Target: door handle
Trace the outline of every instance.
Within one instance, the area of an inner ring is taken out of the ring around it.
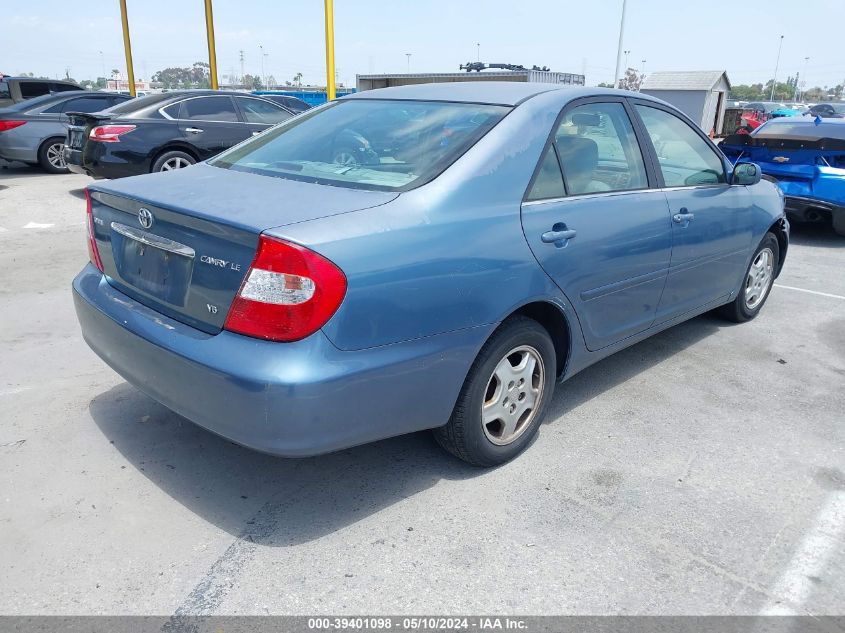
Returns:
[[[686,226],[690,221],[694,219],[694,214],[689,212],[688,212],[687,208],[683,207],[677,213],[672,216],[673,222]]]
[[[559,248],[566,246],[569,240],[574,238],[577,234],[576,230],[568,229],[565,223],[557,223],[553,225],[552,230],[546,232],[541,235],[541,241],[545,243],[552,243]]]
[[[194,133],[194,134],[203,132],[204,130],[198,128],[192,127],[189,127],[185,128],[185,131],[189,133]]]
[[[254,136],[261,134],[261,131],[253,131],[251,135]]]

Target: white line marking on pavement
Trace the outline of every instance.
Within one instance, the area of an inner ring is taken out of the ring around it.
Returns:
[[[827,293],[811,290],[789,286],[778,284],[774,284],[776,287],[791,290],[802,292],[810,294],[843,300],[845,300],[845,296]]]
[[[813,529],[804,537],[783,574],[779,578],[771,593],[783,601],[770,603],[761,611],[761,615],[797,615],[796,611],[783,602],[787,602],[796,607],[801,607],[811,595],[814,585],[824,570],[829,559],[838,549],[842,535],[845,530],[845,492],[837,491],[832,493],[816,518]]]
[[[30,222],[21,228],[28,229],[39,229],[50,228],[55,225],[52,223],[43,223]]]

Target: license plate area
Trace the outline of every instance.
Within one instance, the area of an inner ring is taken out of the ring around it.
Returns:
[[[193,267],[194,255],[193,249],[175,241],[124,225],[112,222],[113,237],[112,243],[116,266],[120,277],[124,282],[145,293],[171,305],[181,307],[185,305]]]
[[[82,147],[83,135],[83,130],[69,129],[69,142],[68,144],[71,149],[78,149]]]

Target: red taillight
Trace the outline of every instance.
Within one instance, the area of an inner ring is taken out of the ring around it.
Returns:
[[[137,127],[134,125],[105,125],[92,128],[89,134],[89,139],[101,142],[119,142],[119,137],[124,134],[130,132]]]
[[[85,188],[86,204],[86,209],[88,233],[88,239],[87,237],[89,260],[103,273],[103,266],[99,254],[95,238],[93,213],[90,192]]]
[[[334,263],[305,247],[279,239],[261,235],[256,256],[231,306],[224,325],[225,329],[249,336],[276,341],[295,341],[311,335],[324,325],[340,306],[347,288],[346,276]]]
[[[0,120],[0,132],[7,131],[18,127],[24,125],[27,121],[17,120]]]

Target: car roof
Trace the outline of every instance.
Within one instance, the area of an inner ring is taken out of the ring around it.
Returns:
[[[81,87],[79,84],[73,81],[52,79],[39,77],[17,76],[4,76],[0,77],[0,81],[10,81],[12,80],[20,82],[46,82],[77,86]]]
[[[553,91],[565,92],[572,99],[584,96],[603,95],[623,95],[647,98],[639,93],[630,93],[626,91],[591,87],[546,83],[495,81],[477,81],[418,84],[376,89],[353,93],[342,98],[342,100],[363,99],[386,99],[460,102],[493,104],[514,106],[536,95]]]
[[[5,108],[7,110],[12,110],[21,112],[36,109],[69,100],[87,97],[103,98],[116,96],[112,94],[96,92],[94,91],[81,90],[77,91],[68,91],[43,95],[18,102]]]

